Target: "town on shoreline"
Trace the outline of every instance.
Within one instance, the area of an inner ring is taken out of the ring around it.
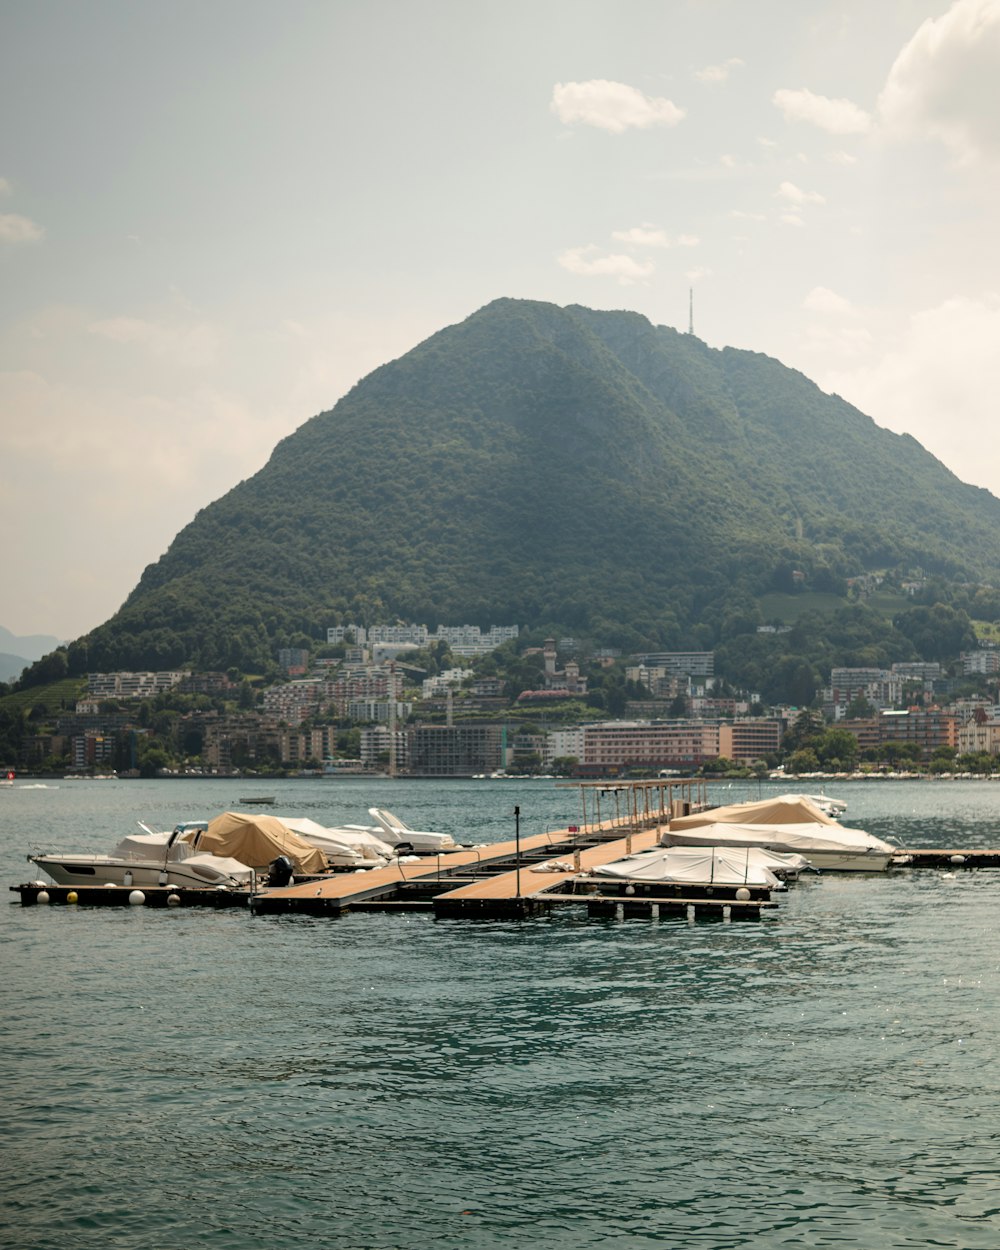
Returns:
[[[553,777],[588,779],[685,775],[848,780],[987,777],[1000,770],[1000,710],[996,687],[1000,650],[986,645],[958,657],[952,666],[926,661],[831,669],[829,684],[809,707],[764,704],[756,692],[734,690],[716,675],[713,651],[651,652],[623,656],[617,648],[582,648],[572,637],[524,647],[517,626],[476,627],[376,626],[332,626],[322,648],[280,648],[272,679],[251,678],[236,671],[101,672],[12,693],[0,700],[0,754],[7,769],[35,776],[260,776]]]

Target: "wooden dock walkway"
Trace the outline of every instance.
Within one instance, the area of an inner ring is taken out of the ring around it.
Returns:
[[[559,885],[592,863],[608,862],[625,854],[628,837],[614,836],[621,831],[609,823],[584,835],[565,829],[520,838],[520,872],[517,868],[518,842],[511,840],[419,859],[409,863],[394,863],[383,868],[353,873],[337,874],[321,881],[309,881],[282,888],[265,888],[256,895],[253,905],[258,912],[305,911],[318,914],[345,911],[364,903],[393,897],[404,887],[418,886],[425,899],[443,895],[501,900],[516,896],[518,874],[524,896],[531,896]],[[658,825],[631,835],[632,850],[646,850],[658,843]],[[541,873],[532,870],[551,860],[565,861],[569,866]],[[581,868],[575,868],[574,852],[579,851]]]
[[[775,907],[768,890],[753,889],[751,899],[734,899],[735,887],[671,887],[667,885],[631,886],[627,883],[586,877],[595,866],[658,846],[661,827],[656,823],[632,832],[611,821],[584,833],[567,829],[521,838],[520,843],[507,841],[383,868],[260,891],[251,904],[258,913],[340,914],[352,910],[432,910],[438,917],[507,918],[534,915],[560,905],[574,904],[586,908],[588,915],[643,916],[656,918],[662,914],[685,915],[689,920],[708,915],[723,919],[758,919],[762,909]]]

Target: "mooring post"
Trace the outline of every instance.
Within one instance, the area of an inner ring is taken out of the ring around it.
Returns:
[[[521,863],[520,844],[519,819],[520,809],[518,804],[514,806],[515,823],[516,865],[516,895],[519,900],[521,896],[521,888],[520,873]]]

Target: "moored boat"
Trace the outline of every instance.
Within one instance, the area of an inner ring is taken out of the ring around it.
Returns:
[[[754,886],[772,890],[783,889],[785,878],[796,877],[811,865],[801,855],[781,855],[755,847],[738,848],[734,847],[685,845],[647,850],[592,868],[591,875],[595,877],[610,877],[624,882],[668,884],[704,888]]]
[[[368,810],[376,822],[376,827],[373,831],[391,846],[396,847],[408,844],[416,854],[432,854],[442,851],[451,851],[459,848],[452,835],[414,830],[404,821],[385,809],[373,807]]]
[[[894,862],[900,862],[900,852],[897,847],[862,830],[846,828],[820,810],[804,795],[792,795],[716,808],[673,819],[661,838],[662,845],[709,845],[738,847],[757,846],[781,853],[791,852],[804,855],[815,868],[838,871],[884,871]]]
[[[163,886],[242,888],[250,885],[254,870],[234,857],[219,856],[199,849],[189,830],[182,826],[166,833],[147,830],[142,834],[132,834],[121,840],[110,855],[52,852],[30,854],[27,858],[50,876],[57,885],[111,885],[124,887]]]

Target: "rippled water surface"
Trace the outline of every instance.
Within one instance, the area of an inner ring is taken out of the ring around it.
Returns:
[[[309,1246],[365,1250],[516,1246],[895,1247],[1000,1248],[1000,871],[814,877],[795,886],[759,924],[587,920],[575,910],[519,923],[437,921],[427,914],[364,914],[326,919],[180,910],[45,908],[0,907],[4,1135],[0,1163],[0,1245],[16,1247],[277,1250]],[[6,886],[38,875],[23,857],[31,847],[106,851],[140,819],[160,828],[239,805],[240,782],[21,783],[0,795],[0,859]],[[365,820],[368,805],[387,805],[412,824],[483,842],[512,836],[515,803],[527,834],[577,819],[577,796],[550,783],[354,781],[268,783],[280,810],[334,823]],[[850,804],[846,822],[915,846],[1000,847],[998,783],[831,783]],[[712,791],[719,803],[758,796],[755,787]]]

